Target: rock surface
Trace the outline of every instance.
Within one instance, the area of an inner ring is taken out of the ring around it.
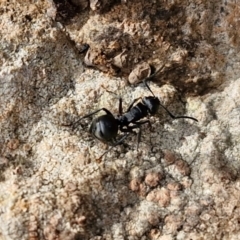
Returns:
[[[52,240],[149,239],[155,240],[176,239],[239,239],[240,191],[239,171],[240,167],[240,38],[238,30],[240,26],[240,5],[235,1],[177,1],[111,1],[61,0],[30,1],[3,0],[0,4],[0,147],[0,239],[7,240],[43,239]],[[132,87],[128,81],[129,75],[142,61],[151,66],[152,73],[163,66],[149,83],[152,91],[170,111],[177,115],[185,115],[197,118],[198,123],[186,119],[172,120],[162,108],[157,115],[149,118],[152,124],[151,131],[147,125],[142,127],[142,137],[137,151],[137,136],[133,134],[126,139],[123,145],[115,147],[99,161],[98,157],[109,148],[90,136],[87,129],[92,117],[84,119],[74,130],[72,124],[87,113],[102,107],[109,109],[114,115],[118,115],[118,96],[122,96],[124,111],[137,98],[152,95],[141,83]]]

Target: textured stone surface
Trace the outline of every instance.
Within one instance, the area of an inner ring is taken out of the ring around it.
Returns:
[[[0,240],[27,239],[59,239],[63,240],[89,239],[93,240],[108,239],[185,239],[238,239],[240,232],[239,220],[240,210],[240,184],[239,180],[240,160],[240,64],[239,47],[240,8],[236,1],[149,1],[66,1],[11,1],[3,0],[0,4],[0,187]],[[125,144],[114,148],[99,162],[98,159],[109,147],[89,136],[87,128],[92,118],[84,119],[75,130],[70,126],[82,116],[103,106],[118,115],[118,96],[123,97],[123,106],[126,111],[133,99],[152,95],[143,85],[129,86],[128,75],[142,62],[148,63],[153,71],[163,66],[162,70],[150,81],[150,86],[155,95],[175,114],[192,116],[198,119],[198,123],[188,120],[172,120],[162,108],[156,116],[149,117],[152,124],[151,132],[147,125],[142,128],[142,140],[137,151],[137,135],[131,135],[125,140]],[[89,43],[88,53],[81,50]]]

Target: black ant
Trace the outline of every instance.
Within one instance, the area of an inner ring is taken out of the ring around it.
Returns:
[[[140,120],[150,115],[155,115],[160,105],[173,119],[183,118],[192,119],[190,120],[199,121],[193,117],[185,116],[174,116],[166,107],[162,105],[159,99],[154,94],[147,83],[145,78],[144,82],[145,85],[152,94],[152,96],[142,97],[144,98],[138,98],[133,101],[124,114],[122,108],[122,98],[119,98],[119,114],[116,118],[107,108],[102,108],[84,116],[74,123],[74,125],[78,123],[83,119],[91,116],[101,111],[105,111],[105,114],[98,117],[93,120],[90,126],[89,132],[96,138],[101,141],[108,144],[113,146],[105,152],[99,159],[108,152],[114,147],[122,143],[127,136],[132,133],[134,129],[139,128],[138,137],[138,145],[141,137],[141,130],[140,125],[148,123],[150,127],[151,125],[149,120]],[[125,133],[121,138],[117,140],[118,130]],[[136,104],[134,103],[140,99],[142,100]]]

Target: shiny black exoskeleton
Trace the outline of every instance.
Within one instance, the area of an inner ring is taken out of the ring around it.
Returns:
[[[79,122],[84,118],[86,118],[99,112],[104,110],[105,114],[95,118],[92,122],[89,130],[92,135],[99,140],[108,144],[115,146],[122,143],[125,138],[131,133],[133,132],[133,129],[137,128],[139,129],[138,136],[138,145],[141,137],[141,125],[147,123],[151,126],[150,121],[148,120],[141,120],[144,118],[151,115],[155,115],[160,105],[169,114],[171,118],[175,119],[180,118],[187,118],[198,122],[198,120],[192,117],[186,116],[174,116],[166,107],[162,105],[160,101],[153,93],[146,81],[144,81],[145,85],[152,94],[154,96],[149,96],[142,98],[138,98],[134,100],[125,113],[123,113],[122,108],[122,98],[119,99],[119,114],[116,118],[108,109],[104,108],[99,109],[91,113],[86,115],[77,121],[74,125]],[[118,134],[119,130],[125,133],[120,139],[117,139]],[[113,148],[109,148],[101,157],[111,150]],[[141,99],[137,104],[134,103]]]

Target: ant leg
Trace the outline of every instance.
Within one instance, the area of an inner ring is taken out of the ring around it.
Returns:
[[[145,121],[138,122],[136,123],[139,129],[138,135],[137,138],[137,149],[138,151],[139,144],[141,140],[141,132],[142,134],[141,125],[142,125],[146,123],[148,123],[150,130],[152,128],[151,123],[149,120],[145,120]]]
[[[123,98],[119,97],[119,115],[122,116],[123,112],[122,103],[122,99]]]
[[[100,162],[101,158],[106,154],[109,152],[115,147],[123,142],[128,135],[129,137],[130,132],[127,133],[121,138],[116,142],[115,142],[113,146],[112,146],[100,156],[97,160],[97,162]]]
[[[174,119],[183,118],[187,118],[198,122],[199,121],[195,118],[187,116],[174,116],[165,106],[160,103],[160,106],[168,113],[170,117]]]
[[[99,109],[82,117],[78,120],[72,124],[74,126],[79,123],[82,119],[89,117],[101,111],[105,111],[107,113],[105,114],[112,115],[113,116],[111,112],[105,108],[100,108],[102,109]]]
[[[132,107],[133,107],[134,103],[138,101],[140,99],[142,99],[142,97],[141,97],[134,99],[132,103],[130,105],[127,110],[128,113]]]
[[[152,128],[151,123],[149,120],[146,120],[142,121],[133,123],[136,125],[131,126],[127,126],[127,129],[121,128],[120,126],[120,131],[125,132],[126,132],[132,133],[133,131],[131,130],[138,128],[139,130],[137,136],[137,149],[138,151],[139,144],[141,140],[141,125],[148,123],[150,129]]]
[[[103,87],[107,92],[113,94],[119,98],[119,115],[120,117],[123,113],[122,102],[122,97],[120,97],[115,93]]]
[[[122,103],[122,99],[123,98],[119,97],[119,115],[122,116],[123,112]],[[129,112],[132,107],[133,107],[134,103],[138,101],[138,100],[143,98],[140,97],[133,100],[133,101],[128,108],[126,112]]]

